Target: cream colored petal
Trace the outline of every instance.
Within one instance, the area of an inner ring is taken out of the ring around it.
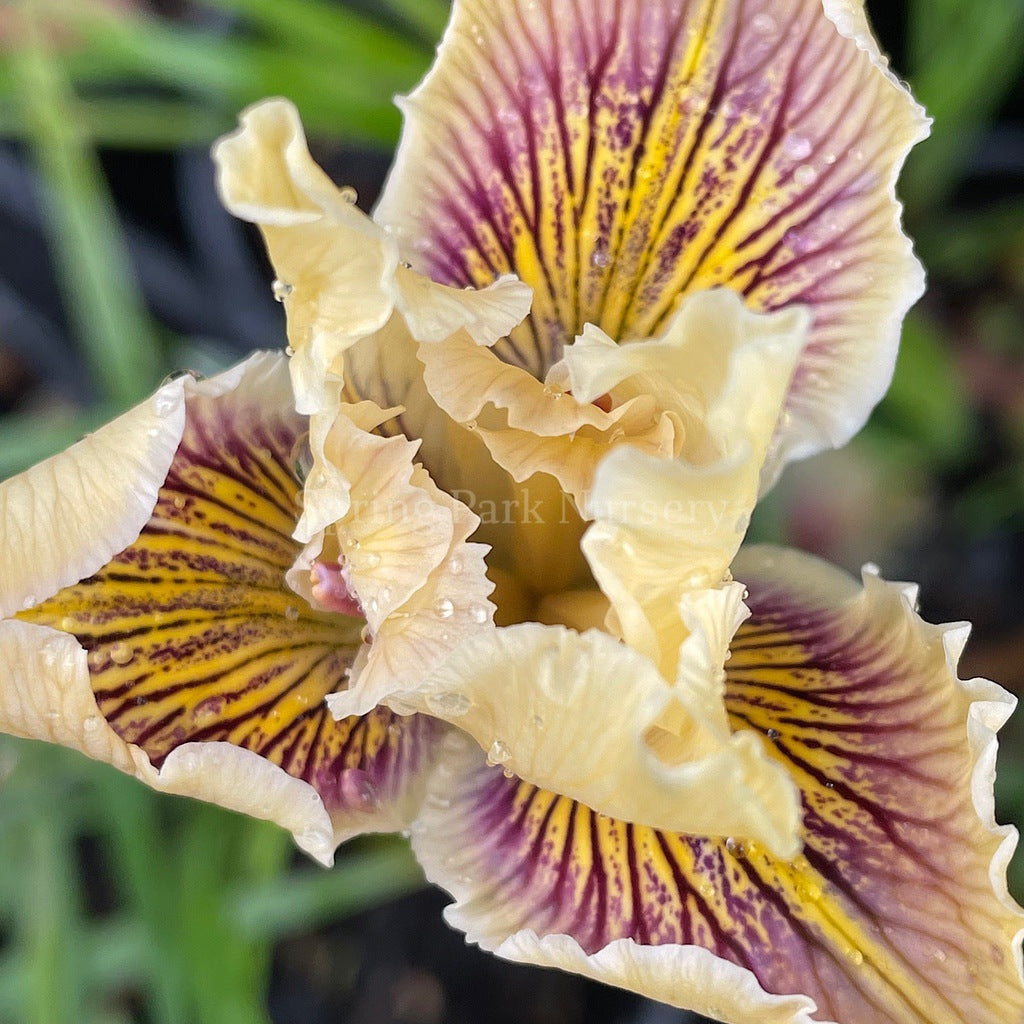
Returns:
[[[185,378],[166,384],[151,398],[81,440],[71,448],[0,484],[0,559],[4,565],[0,585],[0,616],[8,616],[48,597],[61,588],[88,575],[133,541],[149,518],[184,428]]]
[[[543,384],[522,368],[502,361],[490,349],[477,346],[466,335],[456,335],[441,345],[421,345],[418,356],[424,365],[424,379],[431,396],[457,422],[466,423],[479,417],[488,405],[506,412],[508,426],[530,430],[539,435],[554,436],[569,434],[587,425],[602,431],[614,425],[614,420],[604,411],[590,404],[577,402],[556,388]]]
[[[299,848],[328,866],[333,861],[334,831],[323,802],[311,786],[291,776],[258,755],[226,743],[190,743],[174,749],[158,772],[141,749],[120,739],[100,713],[90,682],[86,653],[73,636],[49,628],[16,621],[0,622],[0,730],[12,735],[58,743],[115,766],[160,791],[204,799],[260,819],[272,821],[291,831]]]
[[[399,261],[394,241],[354,205],[354,192],[337,189],[311,158],[297,110],[288,100],[270,99],[248,108],[239,118],[241,128],[217,142],[213,151],[221,200],[233,214],[260,225],[278,281],[274,289],[286,308],[289,341],[297,357],[292,365],[298,411],[311,414],[322,406],[327,375],[341,376],[343,351],[384,325],[393,312],[396,295],[394,276]]]
[[[291,365],[299,412],[314,413],[325,407],[327,382],[344,379],[345,354],[352,346],[383,328],[397,308],[415,339],[438,342],[464,327],[478,344],[492,344],[513,329],[529,312],[531,289],[509,274],[478,291],[442,287],[398,264],[397,245],[388,233],[355,207],[353,189],[338,189],[311,158],[296,107],[284,99],[270,99],[252,106],[240,115],[240,129],[216,143],[213,151],[221,200],[234,215],[260,225],[277,278],[273,289],[287,312],[288,336],[294,355]]]
[[[770,994],[763,989],[752,972],[737,966],[698,946],[643,946],[630,939],[617,939],[593,954],[587,954],[575,939],[567,935],[551,935],[541,938],[533,931],[520,931],[492,947],[497,956],[517,962],[566,970],[602,983],[629,990],[672,1006],[693,1011],[728,1024],[815,1024],[822,1019],[813,1015],[816,1009],[814,1001],[803,995],[781,996]],[[462,927],[457,907],[446,910],[446,917],[454,927]]]
[[[915,613],[916,587],[882,581],[869,569],[861,585],[838,569],[794,551],[755,547],[741,552],[734,567],[748,585],[751,616],[732,640],[725,695],[731,722],[756,730],[802,790],[804,852],[792,861],[776,860],[754,844],[654,832],[593,813],[585,806],[485,766],[483,754],[468,737],[452,734],[432,778],[427,803],[413,831],[414,847],[429,876],[456,896],[448,919],[486,947],[510,955],[583,972],[733,1021],[771,1020],[772,1004],[733,1007],[746,970],[767,993],[804,993],[811,1018],[853,1024],[1001,1024],[1024,1021],[1020,955],[1024,915],[1008,895],[1004,872],[1016,842],[1016,830],[995,824],[992,799],[995,735],[1016,701],[987,680],[958,681],[955,668],[968,632],[963,625],[931,626]],[[732,987],[696,994],[666,981],[686,977],[694,945],[734,964]]]
[[[476,429],[496,461],[520,483],[539,473],[549,473],[579,505],[583,503],[597,463],[611,449],[627,444],[654,453],[673,455],[677,448],[678,421],[664,416],[651,396],[637,394],[610,413],[553,385],[542,383],[520,367],[502,362],[491,350],[474,346],[468,337],[457,336],[439,345],[421,345],[419,356],[424,365],[424,381],[433,400],[456,421]]]
[[[646,831],[610,822],[553,794],[543,794],[516,780],[498,780],[483,767],[482,756],[467,736],[451,733],[432,775],[425,808],[412,828],[413,849],[429,880],[449,890],[456,902],[444,911],[447,922],[465,933],[468,941],[507,959],[572,971],[678,1007],[692,1009],[731,1024],[809,1024],[822,1019],[808,996],[779,996],[766,993],[753,971],[699,946],[684,944],[672,937],[672,910],[658,910],[659,885],[670,864]],[[647,942],[617,936],[619,922],[637,918],[649,907]],[[692,897],[698,918],[707,897],[700,891],[700,871],[694,871]],[[574,920],[575,934],[543,934],[546,924]],[[668,836],[667,851],[686,850],[686,843]],[[606,893],[608,898],[589,899],[593,892]],[[569,872],[559,873],[559,865],[569,863]],[[748,934],[757,930],[753,919]]]
[[[390,414],[366,401],[356,406],[340,405],[330,429],[323,431],[323,417],[315,416],[311,436],[315,464],[305,487],[306,522],[311,509],[338,514],[337,519],[311,536],[287,577],[290,586],[319,609],[328,596],[309,583],[321,556],[328,561],[337,589],[335,610],[363,617],[366,623],[363,646],[352,670],[347,688],[328,699],[337,718],[368,714],[389,692],[417,683],[466,635],[492,623],[494,608],[487,598],[494,586],[486,576],[485,545],[466,543],[480,521],[465,504],[437,488],[424,469],[413,462],[419,445],[400,435],[388,437],[369,432]]]
[[[495,608],[488,598],[495,586],[488,577],[485,557],[490,549],[485,545],[466,542],[480,521],[467,507],[438,489],[423,469],[417,467],[412,481],[425,492],[423,497],[449,510],[453,529],[450,547],[442,563],[432,570],[427,580],[396,613],[381,621],[363,664],[346,691],[328,697],[328,703],[336,717],[365,713],[385,701],[395,692],[420,683],[460,642],[492,625]]]
[[[582,401],[593,401],[606,393],[623,402],[640,395],[652,395],[660,409],[672,412],[682,420],[685,435],[684,458],[701,465],[728,454],[738,436],[751,437],[753,449],[767,451],[782,408],[776,397],[780,386],[786,389],[807,338],[811,315],[806,308],[795,306],[773,314],[756,313],[746,308],[739,294],[722,288],[687,295],[664,334],[656,339],[617,345],[596,327],[589,326],[575,344],[566,349],[564,360],[572,393]],[[775,383],[759,389],[753,384],[762,375],[775,377]]]
[[[350,503],[347,512],[332,527],[341,551],[350,588],[359,596],[370,629],[375,633],[385,619],[408,601],[451,550],[454,532],[452,512],[446,504],[438,501],[412,482],[417,444],[399,436],[385,438],[361,430],[342,413],[335,421],[325,446],[325,457],[337,467],[350,488]]]
[[[564,628],[527,624],[484,632],[464,642],[422,685],[392,694],[387,702],[401,712],[421,711],[450,721],[475,739],[491,762],[533,784],[581,801],[599,812],[639,824],[693,834],[739,835],[758,839],[782,857],[792,857],[799,851],[797,792],[784,772],[772,763],[759,739],[751,733],[718,733],[713,712],[700,705],[701,694],[674,691],[647,659],[598,630],[579,634]],[[721,795],[713,804],[707,801],[708,791]]]
[[[401,411],[401,407],[382,409],[373,402],[366,401],[352,404],[341,402],[341,390],[336,386],[325,389],[323,409],[309,418],[308,453],[310,464],[303,488],[302,514],[294,532],[295,538],[305,543],[344,517],[351,507],[352,476],[366,472],[361,459],[353,457],[350,465],[346,466],[341,433],[350,438],[354,429],[357,434],[371,432]],[[363,447],[364,460],[369,454],[369,449]],[[397,463],[403,464],[400,455]]]
[[[730,563],[746,532],[757,486],[756,457],[744,448],[711,467],[695,467],[683,462],[657,459],[620,449],[606,458],[599,469],[587,511],[595,520],[583,538],[582,549],[601,589],[611,601],[613,616],[609,623],[630,645],[653,660],[671,679],[679,644],[686,635],[677,609],[684,593],[717,587],[728,575]]]

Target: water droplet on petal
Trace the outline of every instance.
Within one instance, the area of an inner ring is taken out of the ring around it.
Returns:
[[[775,741],[779,739],[781,734],[777,729],[773,728],[769,728],[766,733],[768,740]]]
[[[451,559],[449,563],[449,569],[452,575],[459,575],[463,570],[463,561],[457,556]]]
[[[300,611],[298,607],[293,605],[290,605],[285,608],[284,615],[287,620],[292,621],[297,621],[300,616]]]
[[[368,810],[374,808],[378,803],[378,792],[375,784],[367,772],[356,768],[345,769],[340,773],[338,787],[340,797],[345,806]]]
[[[432,713],[442,718],[462,717],[472,708],[472,703],[468,697],[463,694],[453,692],[430,693],[426,697],[427,707]]]
[[[742,840],[738,840],[732,837],[728,837],[725,842],[726,850],[735,856],[740,857],[744,857],[747,851],[747,846]]]
[[[291,295],[294,289],[292,284],[276,278],[272,283],[271,287],[273,296],[276,301],[283,303],[287,297]]]
[[[382,559],[379,553],[372,551],[366,553],[364,560],[363,559],[365,566],[372,569],[378,567],[381,563]]]
[[[786,137],[782,145],[784,154],[790,159],[796,161],[801,161],[806,159],[812,151],[812,143],[807,137],[797,134],[793,134]]]
[[[343,186],[339,191],[339,195],[344,202],[351,205],[357,203],[358,195],[354,188],[350,186]]]
[[[452,601],[446,598],[442,598],[435,604],[435,612],[438,617],[442,619],[450,618],[454,612],[454,606]]]
[[[135,655],[135,649],[126,643],[118,642],[110,646],[109,654],[112,661],[117,664],[123,666],[129,664],[133,659]]]
[[[166,375],[161,382],[161,387],[180,379],[187,378],[198,381],[203,379],[203,375],[194,370],[188,369],[179,369],[171,372]]]
[[[511,760],[511,752],[505,743],[499,739],[495,739],[488,752],[486,761],[489,766],[505,765]]]
[[[481,604],[476,604],[471,606],[470,611],[470,615],[474,622],[481,625],[486,623],[489,618],[488,608]]]
[[[101,720],[99,716],[95,715],[87,715],[83,720],[83,728],[88,732],[94,732],[101,726]]]
[[[764,35],[773,35],[777,30],[777,24],[774,18],[769,14],[763,13],[756,16],[752,21],[752,27],[755,32]]]
[[[794,174],[794,180],[797,185],[801,187],[807,187],[813,184],[817,177],[817,173],[814,168],[809,165],[805,164],[797,168]]]
[[[180,511],[185,509],[187,505],[187,501],[185,497],[181,495],[176,495],[172,501],[174,508]]]
[[[313,468],[313,458],[309,443],[309,436],[308,432],[301,435],[295,442],[290,452],[288,461],[299,482],[304,482]]]

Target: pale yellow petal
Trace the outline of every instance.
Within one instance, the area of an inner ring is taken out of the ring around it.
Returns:
[[[655,344],[649,361],[640,345],[635,365],[604,346],[593,350],[614,369],[609,379],[620,376],[624,366],[640,365],[640,385],[659,387],[665,400],[679,401],[674,412],[684,420],[685,435],[680,459],[668,461],[623,448],[609,454],[598,467],[584,512],[593,522],[581,544],[596,579],[613,604],[613,625],[629,643],[651,658],[671,678],[681,633],[678,616],[679,599],[686,591],[717,586],[728,574],[729,566],[745,534],[758,494],[763,470],[794,367],[806,338],[807,317],[799,308],[769,315],[748,312],[736,297],[720,291],[689,296],[664,341]],[[725,341],[726,361],[694,359],[697,388],[692,395],[668,381],[683,379],[678,360],[689,364],[688,350],[715,329]],[[602,387],[604,370],[598,367],[591,388]]]
[[[482,346],[489,346],[510,333],[529,312],[533,290],[512,275],[506,275],[483,289],[459,289],[437,284],[405,267],[399,267],[396,274],[396,304],[407,323],[411,334],[416,340],[427,343],[442,341],[463,328],[475,343]]]
[[[616,940],[594,953],[588,955],[574,938],[567,935],[550,935],[542,938],[530,930],[511,935],[492,950],[500,957],[522,963],[564,969],[602,983],[635,992],[668,1005],[697,1012],[728,1024],[816,1024],[814,1001],[803,995],[780,996],[765,992],[753,973],[696,946],[644,946],[631,939]],[[451,908],[445,916],[455,927],[461,928],[461,917]]]
[[[466,506],[439,490],[422,468],[417,466],[412,480],[426,499],[448,510],[451,516],[452,534],[450,546],[441,563],[432,570],[427,580],[398,611],[381,622],[360,672],[354,673],[349,689],[327,699],[336,717],[363,713],[387,700],[392,693],[420,682],[462,641],[492,625],[495,608],[489,597],[495,586],[487,576],[486,558],[488,546],[466,541],[480,521]]]
[[[383,326],[393,312],[395,301],[394,275],[399,261],[394,241],[354,205],[354,192],[338,190],[311,158],[297,110],[287,100],[271,99],[248,108],[240,117],[240,129],[219,141],[213,151],[221,200],[233,214],[260,225],[278,280],[275,289],[287,309],[288,338],[296,356],[292,365],[298,411],[311,414],[322,406],[327,377],[342,375],[341,357],[349,346]]]

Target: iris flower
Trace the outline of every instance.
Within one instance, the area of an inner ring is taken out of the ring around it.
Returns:
[[[956,676],[967,626],[930,626],[916,615],[916,589],[865,570],[862,581],[794,550],[740,546],[756,501],[788,462],[850,439],[889,384],[902,317],[923,289],[923,275],[900,228],[894,179],[928,121],[879,54],[859,0],[457,0],[433,71],[409,99],[397,162],[372,220],[311,161],[296,111],[283,99],[253,106],[214,151],[225,205],[262,229],[288,319],[288,358],[264,353],[208,382],[179,377],[138,408],[0,488],[4,574],[0,590],[0,728],[70,745],[171,792],[187,793],[281,823],[320,861],[356,832],[408,829],[427,876],[453,893],[448,921],[500,957],[567,969],[736,1024],[1004,1024],[1024,1021],[1020,955],[1023,918],[1004,883],[1017,832],[994,822],[995,735],[1014,703],[996,684]]]

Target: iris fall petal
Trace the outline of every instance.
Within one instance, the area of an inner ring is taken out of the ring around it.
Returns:
[[[884,64],[857,0],[656,0],[650,3],[458,0],[434,69],[405,103],[406,125],[395,167],[376,216],[399,236],[407,259],[431,278],[454,285],[481,285],[513,272],[536,290],[530,318],[495,348],[498,356],[542,379],[570,340],[591,322],[616,339],[653,337],[662,332],[683,294],[719,285],[731,287],[755,309],[773,310],[799,302],[813,310],[811,338],[793,380],[766,482],[786,460],[845,442],[862,424],[890,381],[902,317],[923,289],[923,275],[900,228],[894,181],[908,150],[928,132],[926,116]]]
[[[440,727],[426,718],[398,719],[385,709],[335,723],[323,697],[344,684],[362,648],[362,618],[316,611],[286,586],[285,577],[301,549],[291,536],[298,519],[298,483],[291,455],[307,421],[295,413],[284,359],[264,354],[210,381],[177,380],[156,396],[171,426],[149,425],[153,399],[63,455],[1,486],[0,499],[18,512],[48,498],[58,470],[79,507],[67,509],[55,545],[80,539],[76,514],[87,528],[113,488],[149,505],[148,513],[125,501],[136,535],[111,557],[100,530],[68,558],[73,582],[45,579],[56,592],[35,591],[37,603],[0,624],[4,669],[0,700],[0,728],[13,733],[60,741],[131,772],[158,788],[208,799],[288,827],[302,848],[328,863],[338,842],[355,833],[403,828],[417,808],[423,773],[435,750]],[[172,457],[131,477],[113,480],[110,469],[131,468],[160,440]],[[45,547],[51,522],[43,516],[28,546]],[[25,581],[5,577],[5,601],[20,597]]]
[[[995,826],[992,797],[995,733],[1011,711],[1014,700],[992,682],[959,680],[954,669],[966,635],[962,626],[930,627],[915,614],[913,589],[865,574],[863,588],[837,569],[795,552],[753,548],[741,554],[734,568],[749,586],[752,615],[733,640],[725,690],[731,725],[758,731],[803,794],[803,854],[791,861],[779,861],[756,843],[677,836],[619,821],[489,768],[473,744],[453,733],[435,771],[424,813],[414,829],[414,846],[429,875],[457,898],[447,917],[474,941],[509,958],[563,967],[737,1024],[833,1022],[844,1024],[935,1024],[938,1020],[997,1024],[1024,1019],[1019,956],[1024,916],[1006,893],[1005,868],[1016,841],[1015,829]]]

